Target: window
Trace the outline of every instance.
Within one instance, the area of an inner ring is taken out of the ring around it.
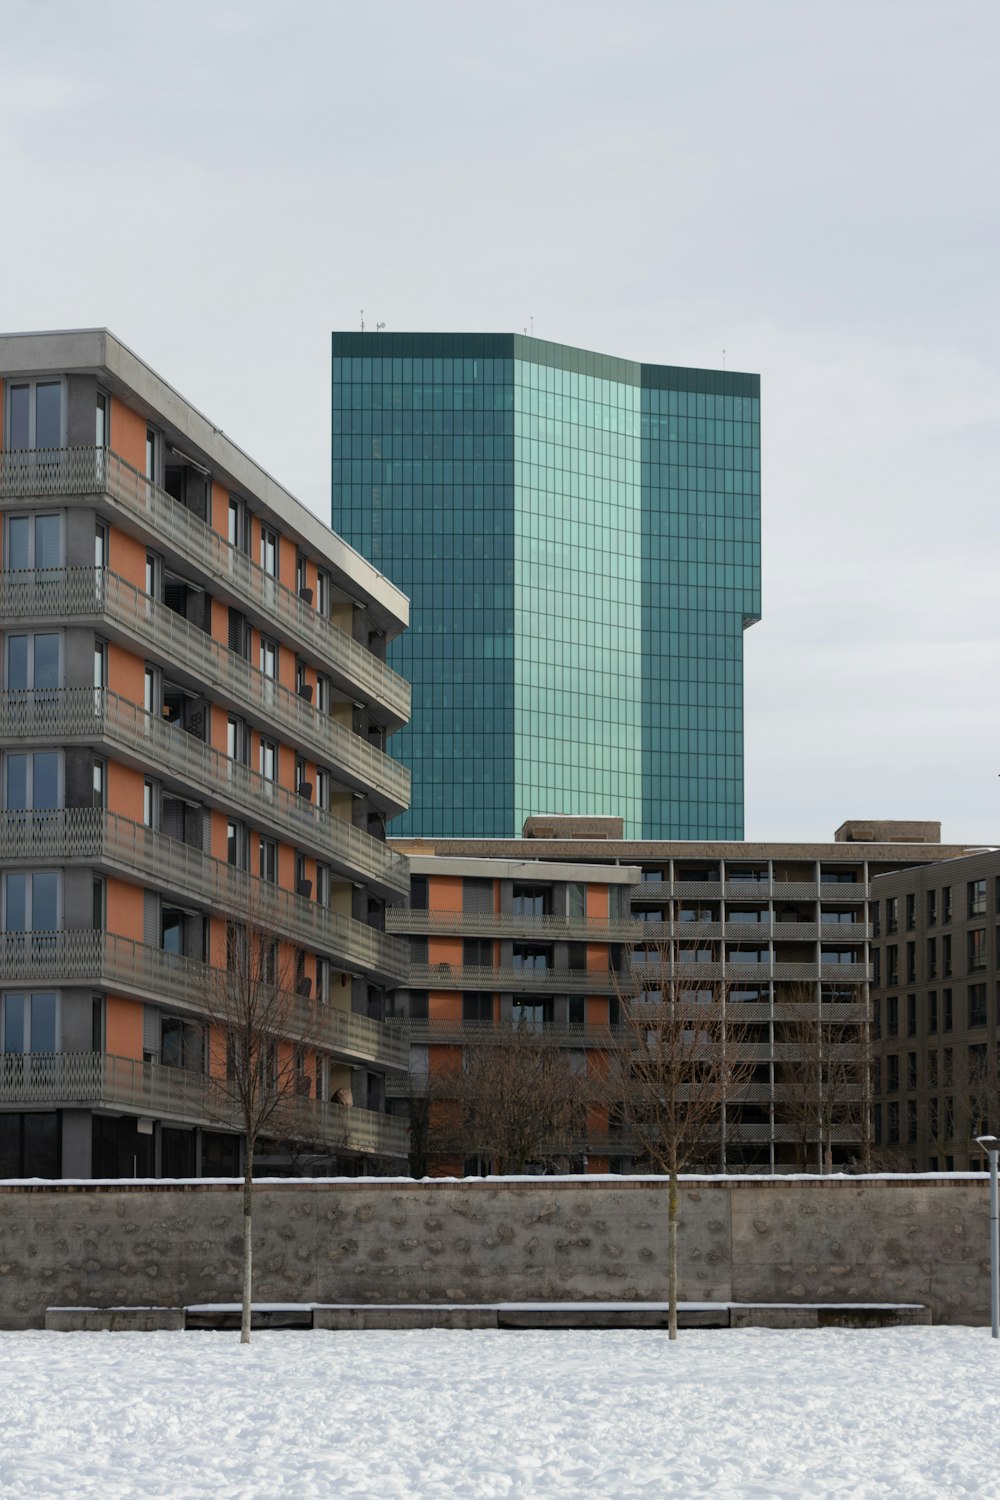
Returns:
[[[887,1131],[889,1143],[897,1143],[899,1139],[899,1105],[897,1101],[887,1103]]]
[[[105,1049],[105,1008],[103,996],[92,996],[91,1023],[91,1050],[96,1053],[103,1053]]]
[[[915,911],[916,899],[914,894],[910,893],[905,895],[905,922],[907,930],[913,930],[915,923]]]
[[[546,886],[526,885],[515,883],[513,889],[511,910],[513,915],[535,917],[551,914],[551,888]]]
[[[426,911],[428,907],[428,877],[424,875],[414,875],[410,876],[410,909]]]
[[[277,844],[275,840],[261,837],[260,841],[259,858],[259,873],[261,879],[276,885],[278,873]]]
[[[3,879],[4,913],[4,932],[55,932],[61,928],[61,900],[60,875],[57,871],[19,872],[6,872]]]
[[[876,900],[871,903],[870,909],[872,918],[872,936],[877,939],[881,934],[881,902]]]
[[[186,914],[181,908],[165,906],[161,908],[160,931],[160,946],[163,951],[181,956],[185,950]]]
[[[821,951],[821,965],[844,964],[852,964],[860,961],[860,952],[852,949],[836,949],[822,946]]]
[[[97,931],[103,931],[106,927],[106,883],[103,877],[95,877],[92,883],[92,930]]]
[[[160,826],[160,803],[159,786],[155,781],[148,779],[144,781],[143,796],[143,821],[146,827],[157,830]]]
[[[108,546],[107,529],[103,522],[96,522],[95,529],[94,562],[95,568],[102,569],[107,566],[108,554]]]
[[[163,1067],[179,1068],[194,1072],[205,1072],[205,1029],[201,1023],[166,1016],[161,1019],[160,1052],[160,1062]]]
[[[906,983],[916,983],[916,945],[914,941],[908,941],[906,944]]]
[[[899,1059],[897,1055],[886,1056],[886,1093],[894,1093],[899,1091]]]
[[[3,996],[3,1024],[2,1049],[4,1053],[23,1054],[54,1054],[57,1050],[57,994],[49,991],[8,993]]]
[[[64,412],[63,383],[59,381],[38,381],[14,384],[9,387],[6,429],[8,448],[12,450],[37,449],[56,449],[64,446]]]
[[[329,770],[317,766],[316,773],[316,806],[322,809],[329,810],[331,801],[331,774]]]
[[[297,552],[296,559],[296,589],[300,597],[303,597],[308,590],[308,566],[306,557],[301,552]]]
[[[259,760],[261,777],[265,780],[272,783],[277,781],[277,746],[274,741],[261,737],[260,746],[260,755]]]
[[[248,836],[246,825],[242,821],[230,819],[227,823],[227,859],[229,864],[241,870],[247,870],[249,865]]]
[[[55,809],[62,805],[62,757],[59,751],[39,751],[31,753],[9,753],[5,758],[5,806],[8,811],[41,810]]]
[[[968,1029],[987,1026],[987,988],[985,983],[970,984],[967,991],[968,1007]]]
[[[322,862],[317,861],[316,868],[316,900],[319,905],[326,907],[330,907],[332,887],[332,874],[330,866]]]
[[[110,400],[104,392],[98,391],[96,396],[95,419],[95,446],[99,449],[107,449],[110,445]]]
[[[939,1055],[937,1051],[928,1052],[928,1087],[934,1089],[939,1086]]]
[[[906,1087],[908,1091],[914,1091],[917,1087],[917,1054],[909,1051],[906,1055]]]
[[[982,878],[967,883],[967,913],[969,917],[986,915],[986,879]]]
[[[951,989],[946,989],[942,991],[942,1030],[949,1033],[953,1028],[953,998]]]
[[[886,899],[886,933],[889,935],[896,933],[898,929],[898,898],[891,897]]]
[[[663,925],[665,913],[663,907],[634,907],[631,914],[635,920]],[[571,913],[572,916],[578,913]]]
[[[551,1000],[515,999],[512,1006],[512,1023],[514,1027],[522,1027],[534,1031],[539,1031],[552,1023],[553,1009]]]
[[[329,617],[331,608],[331,584],[330,575],[325,571],[321,569],[317,573],[317,594],[316,607],[323,616]]]
[[[153,428],[147,426],[146,438],[145,477],[154,484],[157,479],[158,437]]]
[[[952,973],[952,938],[950,934],[944,934],[941,939],[941,971],[942,977],[949,977]]]
[[[820,918],[821,924],[828,925],[847,925],[855,923],[859,920],[858,915],[849,909],[821,909]],[[761,920],[766,920],[766,913],[761,913]]]
[[[329,958],[317,957],[316,962],[316,997],[318,1002],[329,1003],[331,992],[331,967]]]
[[[908,1143],[912,1143],[916,1141],[917,1137],[917,1100],[911,1099],[906,1101],[906,1139]]]
[[[228,508],[228,540],[231,546],[244,553],[250,553],[250,530],[249,517],[244,502],[235,496],[230,496]]]
[[[937,938],[929,938],[927,941],[927,979],[936,979],[937,975]]]
[[[228,718],[227,731],[227,754],[230,759],[245,765],[249,764],[250,754],[250,733],[246,722],[240,718],[232,716]]]
[[[279,546],[277,533],[273,530],[262,525],[261,529],[260,552],[260,564],[265,573],[276,578],[278,574],[278,550]]]
[[[329,715],[331,708],[331,688],[330,679],[322,673],[317,672],[315,690],[315,706],[320,713]]]
[[[942,922],[946,924],[950,923],[952,918],[952,894],[950,885],[942,888]]]
[[[250,660],[252,641],[252,629],[246,617],[239,609],[228,607],[228,619],[227,638],[229,650],[244,660]]]
[[[907,1035],[912,1037],[916,1035],[917,1029],[917,1017],[916,994],[907,994],[906,999],[907,1027]]]
[[[160,718],[162,709],[162,687],[159,669],[150,665],[146,665],[144,675],[144,711],[156,718]]]
[[[872,1035],[874,1040],[880,1040],[882,1032],[881,1023],[882,1008],[880,999],[875,999],[873,1003],[872,1012]]]
[[[937,918],[937,890],[928,890],[926,894],[926,901],[927,925],[932,926],[936,924]]]
[[[147,550],[145,566],[145,592],[154,599],[160,599],[162,595],[162,560],[155,552]]]
[[[5,684],[8,691],[57,689],[61,686],[62,664],[62,638],[60,633],[37,633],[33,634],[7,634],[6,641]]]
[[[101,758],[95,757],[92,766],[93,806],[97,808],[105,808],[107,800],[107,762]]]
[[[936,990],[928,992],[928,1034],[935,1034],[938,1029],[938,999]]]
[[[262,636],[260,644],[260,670],[266,678],[276,681],[278,676],[278,644]]]
[[[986,969],[986,929],[972,929],[967,934],[967,966],[969,972],[976,972]]]
[[[3,566],[8,570],[38,570],[57,569],[63,567],[63,522],[61,513],[38,515],[12,515],[7,518],[7,534]]]
[[[887,1035],[892,1036],[898,1035],[899,1025],[898,997],[890,996],[887,1000],[887,1008],[886,1012],[887,1020]]]
[[[896,945],[889,945],[886,950],[887,958],[887,964],[886,983],[889,987],[898,984],[898,949]]]
[[[545,971],[550,967],[552,954],[550,948],[530,945],[514,944],[512,954],[514,970]]]

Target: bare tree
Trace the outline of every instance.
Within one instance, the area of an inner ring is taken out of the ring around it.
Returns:
[[[581,1144],[586,1122],[587,1077],[573,1066],[572,1058],[545,1033],[523,1024],[498,1026],[482,1033],[461,1059],[437,1078],[429,1101],[429,1148],[484,1157],[496,1173],[521,1173],[531,1164],[543,1168],[568,1159]]]
[[[272,922],[263,900],[255,895],[236,919],[227,922],[225,964],[212,970],[203,1001],[213,1027],[212,1089],[219,1118],[240,1124],[244,1138],[242,1311],[241,1343],[250,1341],[253,1273],[253,1166],[258,1143],[264,1133],[279,1140],[300,1139],[301,1098],[311,1089],[306,1063],[315,1042],[311,1008],[295,990],[294,952]]]
[[[754,1069],[747,1048],[748,1031],[727,1004],[726,986],[719,980],[704,980],[676,967],[669,939],[650,940],[630,953],[627,976],[615,976],[621,1021],[618,1039],[609,1052],[604,1088],[610,1108],[629,1130],[638,1149],[656,1171],[668,1176],[668,1287],[670,1340],[677,1336],[679,1174],[692,1167],[718,1163]]]
[[[834,1018],[818,1003],[815,990],[808,985],[785,991],[781,1000],[783,1012],[792,1011],[782,1023],[782,1042],[789,1055],[781,1062],[781,1075],[776,1087],[778,1113],[795,1133],[799,1170],[808,1170],[810,1153],[815,1147],[822,1171],[832,1172],[834,1140],[856,1140],[870,1152],[870,1135],[867,1124],[870,1065],[865,1044],[867,1029],[863,1000],[855,1006],[838,1006]]]

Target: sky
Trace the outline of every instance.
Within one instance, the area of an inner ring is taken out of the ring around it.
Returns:
[[[330,330],[384,322],[390,330],[518,331],[646,362],[721,367],[762,375],[763,620],[746,634],[746,837],[825,840],[845,818],[939,818],[947,842],[1000,844],[1000,748],[994,699],[1000,656],[996,619],[1000,401],[998,235],[1000,8],[994,0],[461,0],[200,0],[37,0],[3,8],[0,56],[0,325],[6,330],[107,325],[326,521],[330,519]]]

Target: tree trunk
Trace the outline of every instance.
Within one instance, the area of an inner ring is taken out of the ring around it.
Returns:
[[[670,1340],[676,1340],[677,1335],[678,1250],[677,1235],[678,1203],[678,1180],[676,1170],[671,1170],[669,1176],[668,1205],[668,1323]]]
[[[243,1265],[242,1290],[241,1345],[250,1343],[252,1300],[252,1222],[253,1192],[252,1183],[253,1145],[246,1147],[243,1192]]]

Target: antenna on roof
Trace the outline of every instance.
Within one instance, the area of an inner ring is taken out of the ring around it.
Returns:
[[[726,351],[724,347],[722,350],[722,366],[724,372],[726,368]]]
[[[365,310],[361,309],[361,331],[363,332],[365,328],[364,317],[364,311]]]
[[[531,335],[533,338],[533,315],[530,315],[530,321]]]
[[[386,326],[385,321],[376,323],[376,333],[380,332],[384,330]]]

